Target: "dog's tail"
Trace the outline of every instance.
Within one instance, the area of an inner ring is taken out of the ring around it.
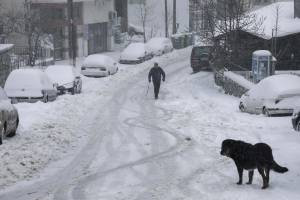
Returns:
[[[274,161],[273,161],[271,166],[271,170],[272,169],[276,172],[280,173],[284,173],[288,171],[288,168],[284,167],[283,167],[279,165]]]

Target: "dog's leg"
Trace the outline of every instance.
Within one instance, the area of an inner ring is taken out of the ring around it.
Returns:
[[[269,185],[269,180],[270,168],[268,167],[266,168],[265,169],[266,178],[267,188]]]
[[[241,185],[243,181],[243,168],[237,165],[236,164],[239,176],[239,181],[236,183],[239,185]]]
[[[254,172],[254,170],[250,171],[249,171],[248,175],[249,173],[249,182],[248,180],[247,184],[252,184]]]
[[[258,170],[261,175],[263,180],[263,184],[262,189],[266,189],[268,186],[267,182],[267,178],[265,174],[264,173],[264,169],[263,168],[259,166],[260,167],[257,167]]]

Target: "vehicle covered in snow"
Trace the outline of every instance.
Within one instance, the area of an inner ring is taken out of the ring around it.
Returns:
[[[162,55],[169,52],[173,51],[173,45],[170,39],[168,38],[160,37],[156,37],[151,39],[146,43],[146,45],[148,49],[153,55],[158,56]]]
[[[95,54],[86,57],[82,65],[81,70],[81,74],[92,77],[103,77],[111,75],[117,73],[118,69],[117,63],[110,57],[105,55]]]
[[[5,83],[4,89],[7,94],[7,96],[11,99],[13,103],[22,102],[28,102],[33,103],[38,101],[42,101],[46,103],[46,102],[55,100],[57,96],[57,90],[55,86],[44,71],[37,69],[27,68],[25,69],[17,69],[12,71],[9,75]]]
[[[257,84],[253,86],[250,90],[243,95],[240,100],[239,109],[243,112],[247,112],[257,114],[264,114],[265,116],[280,115],[292,115],[293,111],[295,107],[299,106],[300,100],[300,77],[296,75],[286,74],[276,75],[270,76],[262,80]]]
[[[210,62],[211,52],[212,47],[207,45],[208,46],[194,46],[191,53],[190,59],[191,65],[193,72],[198,72],[202,70],[211,70],[210,66]]]
[[[148,49],[147,46],[143,43],[131,43],[124,49],[120,56],[120,58],[119,62],[122,64],[138,64],[150,59],[154,56],[153,55]]]
[[[53,83],[57,86],[57,91],[58,89],[59,94],[64,94],[67,92],[71,92],[69,93],[74,94],[81,93],[82,86],[82,82],[81,78],[74,68],[75,67],[73,67],[69,65],[51,65],[53,66],[48,66],[46,70],[45,71],[48,76],[52,82]]]
[[[17,109],[11,104],[11,101],[7,96],[4,90],[0,87],[0,146],[2,143],[4,138],[7,137],[13,137],[16,133],[16,131],[18,127],[19,121],[19,117]]]

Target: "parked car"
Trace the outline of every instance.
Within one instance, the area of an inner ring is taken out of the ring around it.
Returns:
[[[173,51],[173,46],[171,40],[168,38],[161,37],[157,37],[149,40],[146,44],[147,47],[152,54],[156,56],[159,56],[169,52]]]
[[[117,63],[110,57],[105,55],[95,54],[87,57],[84,61],[81,68],[81,73],[86,76],[97,77],[103,77],[115,74],[116,72],[117,74],[118,68]]]
[[[80,76],[79,75],[72,66],[68,65],[51,65],[53,66],[48,66],[46,70],[45,71],[48,76],[52,82],[52,83],[56,84],[59,94],[64,94],[68,92],[69,92],[73,95],[79,93],[81,93],[82,87],[82,81]]]
[[[132,43],[126,47],[121,54],[120,57],[119,63],[124,64],[138,64],[150,59],[153,58],[153,54],[149,51],[144,43]]]
[[[7,96],[4,90],[0,87],[0,146],[2,143],[4,138],[7,137],[13,137],[16,133],[16,131],[18,127],[19,122],[19,118],[17,109],[11,104],[11,101]]]
[[[240,101],[239,108],[242,112],[246,112],[258,114],[264,114],[265,116],[280,115],[292,115],[294,109],[300,101],[300,77],[295,75],[287,74],[282,74],[280,75],[274,75],[266,78],[262,80],[241,97]]]
[[[202,70],[211,70],[210,66],[211,48],[213,47],[209,46],[194,46],[192,50],[190,59],[191,65],[193,72],[198,72]]]
[[[8,77],[5,83],[4,89],[8,96],[12,101],[13,103],[22,102],[29,102],[33,103],[34,102],[41,101],[46,102],[55,100],[57,96],[57,90],[55,86],[44,71],[37,69],[33,69],[27,68],[29,69],[17,69],[11,72]]]
[[[292,123],[293,127],[296,131],[300,131],[300,107],[298,107],[294,109],[294,112],[292,118]]]

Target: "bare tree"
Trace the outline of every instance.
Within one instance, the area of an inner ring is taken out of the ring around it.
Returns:
[[[34,9],[32,6],[31,1],[26,0],[24,4],[24,15],[23,19],[24,25],[21,29],[21,34],[22,34],[26,37],[28,49],[29,59],[29,63],[27,63],[31,66],[34,66],[40,50],[41,50],[41,42],[43,33],[42,30],[42,23],[40,17],[40,13],[38,9]]]
[[[136,15],[137,18],[142,27],[143,35],[143,39],[145,43],[147,40],[147,28],[150,28],[150,35],[156,34],[154,33],[156,32],[155,29],[157,27],[148,27],[149,23],[154,20],[155,15],[154,17],[153,15],[154,5],[152,1],[142,0],[138,0],[138,7]]]
[[[214,44],[214,50],[215,58],[223,63],[226,61],[233,62],[239,59],[244,56],[243,52],[246,50],[241,45],[242,40],[241,38],[240,31],[244,31],[255,34],[261,34],[261,27],[264,20],[263,18],[258,18],[256,14],[250,13],[245,11],[244,6],[245,0],[205,0],[201,7],[201,11],[204,17],[200,23],[205,24],[205,31],[201,33],[206,39]]]

